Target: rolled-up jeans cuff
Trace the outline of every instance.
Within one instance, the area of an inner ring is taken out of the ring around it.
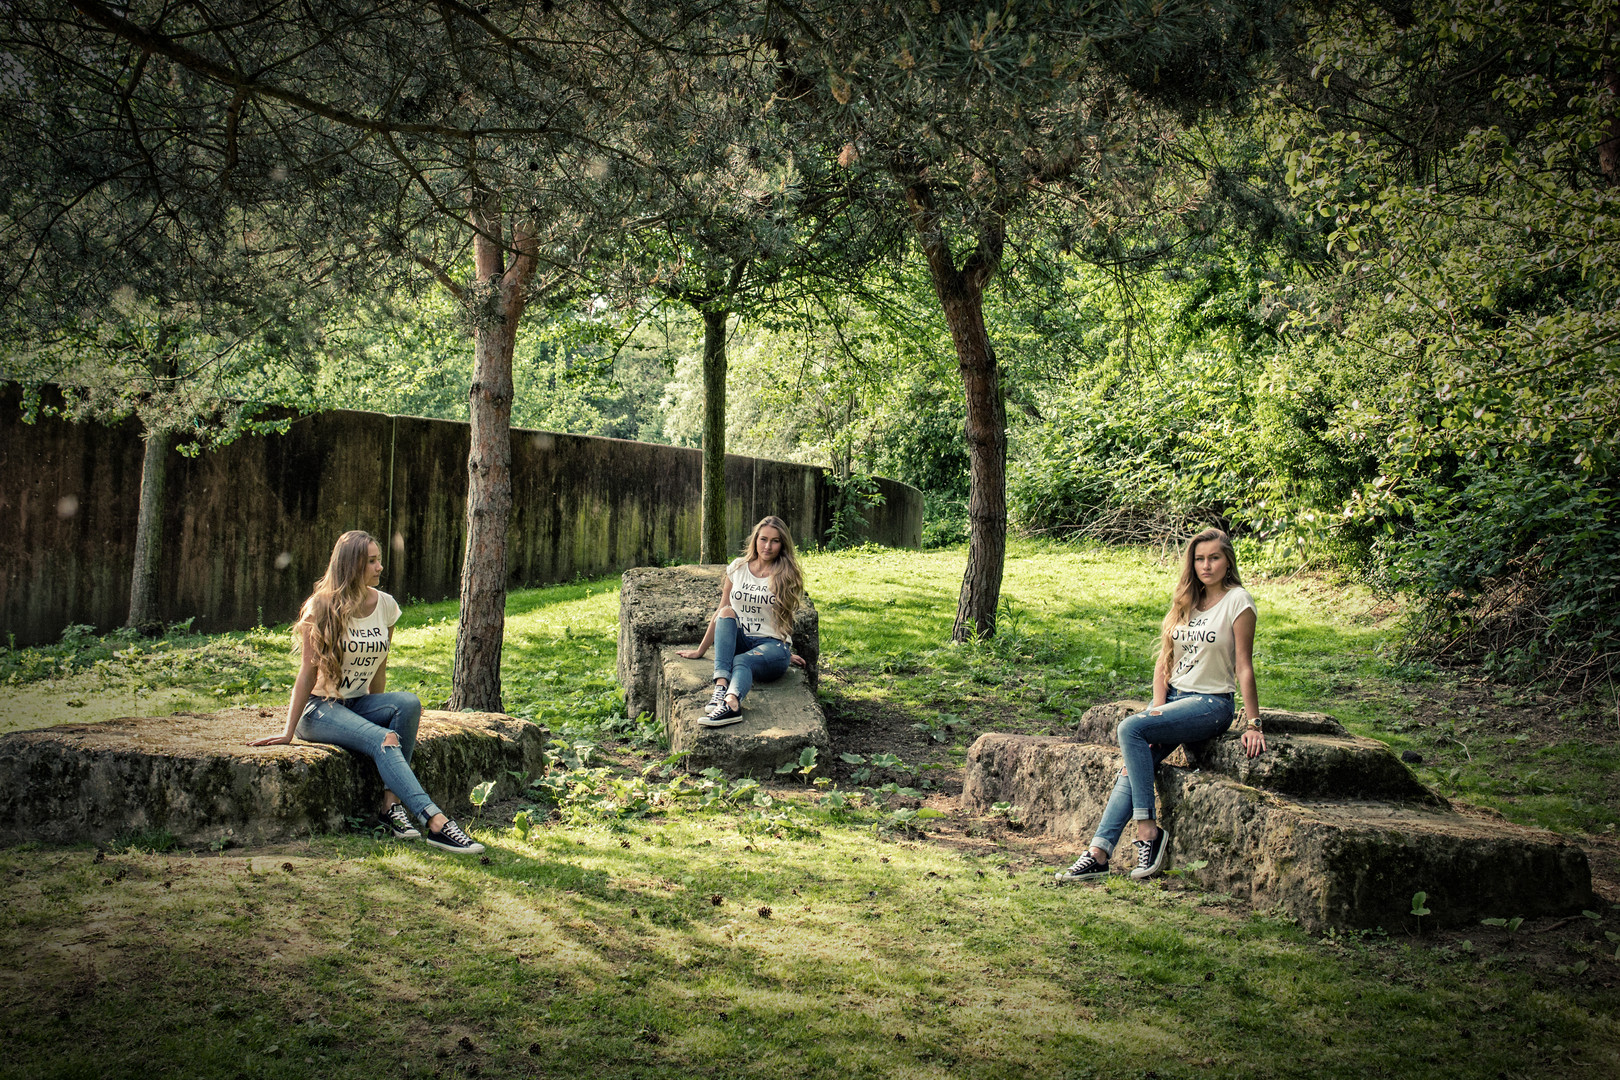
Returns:
[[[1091,840],[1089,846],[1101,850],[1107,855],[1111,856],[1115,849],[1114,843],[1101,836],[1094,836]]]

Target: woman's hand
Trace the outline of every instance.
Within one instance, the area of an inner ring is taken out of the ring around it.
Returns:
[[[289,744],[293,742],[293,735],[285,733],[276,735],[264,737],[258,739],[250,740],[247,745],[256,747],[283,744]]]
[[[696,649],[678,650],[678,655],[686,659],[693,660],[697,660],[702,659],[706,652],[706,649]]]
[[[807,667],[807,662],[803,657],[796,653],[790,653],[790,663],[794,666],[802,668]]]
[[[1248,757],[1253,758],[1266,750],[1266,746],[1262,731],[1258,728],[1250,726],[1246,728],[1241,737],[1242,744]]]

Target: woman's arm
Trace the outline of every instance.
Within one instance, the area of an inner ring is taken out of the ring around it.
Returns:
[[[249,741],[250,746],[260,746],[292,743],[298,722],[307,705],[318,675],[314,652],[309,642],[310,627],[306,625],[303,630],[303,646],[301,650],[301,666],[292,691],[285,727],[282,734]]]
[[[386,671],[388,658],[386,653],[378,669],[368,684],[368,694],[380,694],[385,692],[387,680]],[[393,628],[391,625],[388,629],[388,640],[391,646]]]
[[[1237,681],[1242,694],[1244,713],[1247,723],[1241,739],[1247,755],[1252,758],[1266,749],[1263,733],[1259,727],[1259,708],[1257,687],[1252,657],[1256,620],[1255,611],[1251,608],[1241,613],[1234,622],[1235,665]]]
[[[1160,658],[1156,662],[1153,681],[1153,700],[1150,707],[1158,707],[1165,704],[1168,696],[1168,676],[1161,650]]]
[[[704,636],[698,648],[694,650],[679,650],[677,654],[687,659],[701,659],[713,643],[715,622],[719,615],[719,611],[724,609],[728,606],[732,585],[729,575],[723,575],[719,604],[716,610],[716,615],[712,617],[706,628]]]

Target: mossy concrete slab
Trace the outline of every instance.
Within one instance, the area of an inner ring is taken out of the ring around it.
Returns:
[[[302,742],[254,749],[247,741],[280,730],[284,715],[280,710],[245,708],[210,714],[183,714],[160,718],[131,718],[13,733],[0,740],[0,842],[105,840],[142,831],[165,829],[181,844],[274,840],[343,828],[346,817],[368,814],[381,799],[382,784],[372,761],[334,747]],[[421,723],[412,765],[429,793],[448,814],[466,820],[472,813],[468,792],[486,780],[497,780],[496,796],[517,789],[509,770],[538,776],[544,767],[545,728],[501,714],[426,711]]]
[[[1288,741],[1292,753],[1305,762],[1258,769],[1226,748],[1237,740],[1231,733],[1213,741],[1198,770],[1161,765],[1156,776],[1160,820],[1171,836],[1171,865],[1204,864],[1191,875],[1204,886],[1248,900],[1258,909],[1280,909],[1307,927],[1408,927],[1413,893],[1428,892],[1431,925],[1465,925],[1484,916],[1571,914],[1593,904],[1588,861],[1582,849],[1557,835],[1456,813],[1434,796],[1403,801],[1348,792],[1302,796],[1245,783],[1220,771],[1233,766],[1260,783],[1315,781],[1335,774],[1309,762],[1313,757],[1342,755],[1342,740],[1330,735],[1270,733],[1267,740]],[[965,806],[983,812],[999,801],[1017,805],[1027,827],[1082,844],[1091,838],[1121,763],[1117,748],[1064,738],[987,734],[969,749],[962,799]],[[1130,854],[1126,835],[1119,864]],[[1350,771],[1364,783],[1366,772]]]
[[[1076,737],[1079,741],[1104,745],[1117,745],[1117,725],[1123,718],[1149,708],[1148,700],[1124,699],[1092,706],[1083,714],[1077,725]],[[1326,714],[1262,708],[1260,714],[1268,739],[1274,734],[1322,735],[1345,736],[1349,734],[1341,724]]]
[[[693,648],[701,641],[709,621],[717,609],[725,566],[715,564],[668,567],[645,567],[626,570],[622,576],[617,663],[618,678],[625,691],[627,716],[656,713],[662,676],[662,649],[670,644]],[[819,615],[807,597],[795,620],[792,649],[806,660],[805,676],[812,693],[817,687],[819,652]]]
[[[803,672],[791,666],[780,680],[762,684],[756,683],[743,702],[743,721],[721,728],[705,728],[696,722],[703,717],[713,686],[713,660],[688,660],[680,657],[675,646],[661,650],[661,675],[655,715],[664,726],[672,751],[687,753],[682,765],[692,772],[717,767],[730,776],[771,777],[780,764],[799,760],[804,748],[815,747],[822,762],[832,750],[824,715]]]

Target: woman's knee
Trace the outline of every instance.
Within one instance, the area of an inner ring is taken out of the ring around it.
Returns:
[[[725,606],[720,609],[717,615],[718,619],[728,619],[735,620],[737,616],[735,610],[729,606]]]
[[[1156,715],[1150,712],[1141,712],[1128,717],[1120,722],[1117,729],[1117,737],[1119,742],[1122,746],[1127,739],[1144,737],[1140,734],[1142,728]]]

